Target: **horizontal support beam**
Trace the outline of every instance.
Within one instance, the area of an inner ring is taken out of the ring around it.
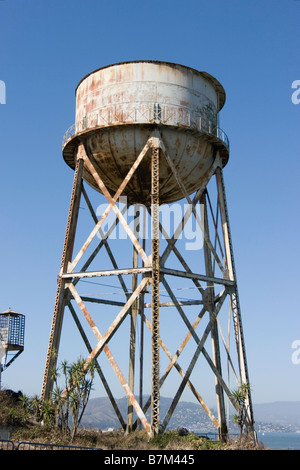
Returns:
[[[86,302],[98,303],[111,305],[118,306],[123,306],[126,304],[123,302],[115,301],[111,300],[88,297],[81,296],[81,299]],[[177,305],[183,306],[203,305],[203,301],[201,300],[187,300],[185,301],[178,301]],[[161,307],[171,307],[176,306],[175,302],[162,302],[158,305]],[[143,308],[150,308],[152,307],[152,303],[145,303]],[[222,295],[220,294],[215,297],[214,302],[218,302],[219,298]]]
[[[63,274],[62,278],[67,279],[78,278],[101,277],[101,276],[124,275],[131,274],[140,273],[144,274],[152,271],[152,267],[143,267],[139,268],[117,269],[113,270],[93,271],[88,272],[68,273]]]
[[[161,267],[160,270],[161,273],[164,274],[187,278],[192,279],[196,279],[217,284],[219,284],[227,286],[235,286],[235,282],[231,280],[214,277],[193,273],[177,270],[166,268]]]
[[[114,270],[92,271],[88,272],[68,273],[63,274],[62,278],[66,279],[79,278],[100,277],[105,276],[135,274],[139,273],[143,274],[152,272],[152,267],[141,267],[139,268],[118,269]],[[173,275],[174,276],[200,280],[226,286],[235,286],[235,281],[211,276],[207,276],[200,274],[177,270],[161,267],[160,270],[161,274]]]
[[[195,305],[202,305],[204,301],[200,300],[189,300],[187,301],[178,301],[178,304],[182,306]],[[158,304],[161,307],[169,307],[176,306],[174,302],[163,302]],[[143,307],[148,308],[152,307],[152,303],[145,303]]]
[[[124,302],[114,301],[112,300],[102,299],[90,297],[81,296],[81,299],[85,302],[97,303],[110,305],[119,306],[123,307],[125,304]]]
[[[121,302],[103,299],[88,297],[81,296],[81,299],[86,302],[105,304],[109,305],[120,306],[122,307],[126,304],[123,302]],[[186,301],[178,301],[178,304],[182,306],[198,305],[202,305],[204,301],[200,300],[190,300]],[[158,305],[161,307],[171,307],[175,306],[174,302],[163,302]],[[144,306],[146,308],[150,308],[152,307],[152,303],[145,303]]]

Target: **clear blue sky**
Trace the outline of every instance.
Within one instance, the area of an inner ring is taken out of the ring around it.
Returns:
[[[155,0],[148,2],[133,0],[1,0],[0,5],[0,79],[6,84],[6,104],[0,104],[1,199],[0,268],[0,312],[10,308],[26,315],[25,351],[2,375],[3,385],[30,395],[40,394],[43,376],[73,174],[63,161],[61,147],[63,134],[74,121],[75,101],[74,90],[81,78],[95,69],[112,63],[140,59],[152,59],[179,63],[208,72],[217,78],[226,90],[227,100],[221,115],[221,126],[228,134],[231,144],[230,162],[224,169],[240,293],[248,362],[254,403],[300,399],[300,366],[292,363],[292,343],[300,338],[299,298],[299,178],[300,106],[292,103],[292,81],[300,80],[299,39],[300,0]]]

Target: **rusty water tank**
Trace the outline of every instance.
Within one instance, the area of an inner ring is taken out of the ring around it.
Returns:
[[[84,142],[88,153],[92,155],[94,164],[108,190],[114,195],[129,170],[146,143],[154,129],[158,129],[168,152],[189,194],[197,190],[219,151],[225,166],[229,157],[229,140],[218,124],[218,114],[225,102],[225,92],[221,84],[209,74],[181,65],[166,62],[145,60],[114,64],[99,69],[89,74],[81,80],[76,89],[76,122],[65,134],[63,144],[63,156],[66,162],[71,168],[75,167],[76,150],[80,141]],[[151,193],[151,160],[148,156],[142,161],[123,194],[127,196],[129,204],[138,203],[149,205]],[[161,157],[160,170],[160,203],[171,203],[184,197],[165,159]],[[99,189],[88,171],[84,169],[84,179],[97,190]]]

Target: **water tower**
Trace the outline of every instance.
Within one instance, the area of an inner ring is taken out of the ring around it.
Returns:
[[[63,137],[63,160],[75,171],[46,363],[41,398],[49,397],[52,389],[51,370],[57,359],[52,351],[58,351],[62,338],[64,310],[67,306],[87,349],[86,364],[95,359],[101,380],[124,430],[131,431],[141,423],[150,435],[166,429],[183,392],[188,388],[212,421],[222,439],[228,435],[228,406],[236,407],[231,391],[249,382],[239,300],[223,174],[223,170],[229,159],[229,140],[219,125],[219,113],[225,102],[225,92],[221,84],[211,75],[177,64],[155,61],[135,61],[111,65],[94,71],[81,80],[76,90],[76,122]],[[116,376],[128,399],[127,417],[122,416],[109,383],[111,376]],[[83,290],[92,284],[114,286],[116,281],[123,293],[123,299],[99,294],[92,296]],[[171,382],[172,403],[164,417],[161,413],[160,401],[165,385],[173,373],[178,383]],[[251,395],[248,390],[244,423],[248,430],[253,431],[253,417]],[[80,224],[84,199],[92,220],[92,228]],[[111,241],[118,225],[126,235],[127,248],[121,242]],[[116,357],[119,351],[128,358],[126,375]],[[78,232],[86,234],[73,254]],[[106,356],[111,367],[109,374],[104,373],[103,362]],[[206,399],[198,387],[204,391],[211,382],[210,398]],[[216,413],[208,405],[212,395],[216,398]],[[201,241],[191,238],[200,230]],[[127,215],[130,210],[134,222],[129,224]],[[128,339],[128,349],[123,349],[124,338]],[[177,223],[170,224],[171,211]],[[146,417],[147,408],[151,408],[151,418]],[[111,267],[103,264],[106,255]],[[130,255],[130,264],[125,264],[125,257]],[[143,395],[148,393],[148,401]]]
[[[10,309],[0,313],[0,390],[1,388],[1,373],[10,366],[15,359],[23,352],[24,348],[25,319],[25,316]]]

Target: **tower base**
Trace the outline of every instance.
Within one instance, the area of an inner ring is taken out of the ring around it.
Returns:
[[[244,428],[252,432],[254,427],[250,388],[248,386],[242,409],[235,399],[229,379],[234,378],[234,387],[240,389],[249,382],[238,292],[221,159],[218,154],[197,191],[192,196],[188,194],[159,133],[154,131],[113,197],[106,188],[83,141],[78,147],[75,173],[51,330],[41,398],[50,398],[53,385],[50,372],[57,362],[57,356],[52,353],[60,348],[64,310],[68,308],[87,350],[85,367],[94,360],[101,381],[124,431],[131,432],[140,423],[150,436],[167,429],[179,401],[187,389],[204,410],[219,433],[219,438],[225,441],[228,435],[228,419],[230,407],[241,416]],[[146,158],[151,159],[151,207],[139,205],[134,206],[133,224],[128,223],[128,212],[133,209],[121,206],[122,194],[139,164]],[[172,206],[160,206],[159,193],[160,161],[165,159],[182,193],[183,199]],[[79,226],[80,202],[83,196],[92,218],[93,228],[73,258],[75,235],[86,225]],[[83,184],[83,168],[89,171],[107,203],[95,210]],[[115,295],[87,295],[80,291],[88,285],[83,282],[108,285],[123,292],[124,301],[115,300]],[[109,383],[112,371],[128,400],[127,417],[122,415]],[[172,402],[165,416],[161,416],[160,397],[164,387],[172,393]],[[128,380],[123,373],[124,351],[123,342],[128,337]],[[216,401],[216,413],[211,410],[205,398],[198,392],[200,386],[210,399],[214,394]],[[112,244],[117,227],[121,227],[123,240],[117,240],[117,255],[113,254]],[[131,267],[118,267],[129,252],[131,259]],[[105,355],[110,365],[109,373],[105,372],[101,361]],[[137,334],[139,339],[140,368],[137,374]],[[104,270],[104,250],[112,267]],[[174,231],[170,226],[170,213],[174,215]],[[88,325],[88,333],[79,318],[78,313]],[[135,391],[139,375],[139,398]],[[144,390],[149,390],[149,398],[145,401]],[[151,236],[147,237],[147,226],[151,228]],[[100,329],[101,321],[105,325],[103,334]],[[127,321],[127,333],[121,334]],[[151,405],[151,417],[145,414]],[[147,315],[147,309],[151,309],[151,320]],[[119,358],[112,354],[113,346]],[[127,249],[123,250],[123,242],[127,244]],[[233,348],[230,340],[233,331]],[[93,265],[97,267],[93,270],[88,269]],[[215,187],[209,189],[215,180]],[[146,329],[150,333],[146,339]],[[170,386],[166,386],[171,376]]]

